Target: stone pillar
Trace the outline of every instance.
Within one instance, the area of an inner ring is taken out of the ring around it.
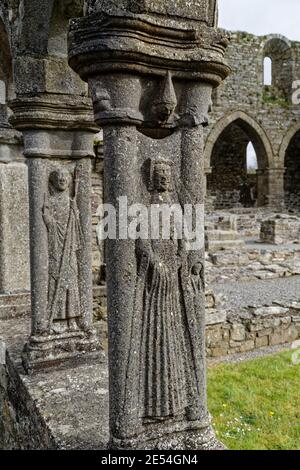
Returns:
[[[11,103],[14,114],[13,123],[24,134],[24,154],[27,160],[29,177],[31,280],[32,320],[31,336],[23,351],[23,365],[28,373],[49,367],[71,364],[88,359],[99,359],[103,353],[93,326],[92,307],[92,291],[91,174],[91,160],[94,156],[93,145],[93,137],[98,128],[93,121],[90,100],[84,96],[73,96],[41,93],[34,96],[23,94],[17,87],[17,99]],[[36,70],[39,65],[38,59],[35,64]],[[71,73],[66,69],[62,74]]]
[[[269,208],[278,211],[283,211],[285,207],[284,192],[284,180],[285,168],[272,168],[265,170],[269,191],[267,195],[267,203]]]
[[[126,216],[124,207],[119,206],[120,198],[126,197],[129,208],[138,203],[147,209],[175,204],[183,209],[186,204],[203,209],[205,192],[202,124],[206,124],[212,89],[224,79],[229,71],[222,58],[228,41],[215,28],[216,4],[214,0],[173,1],[169,0],[112,1],[106,2],[88,2],[87,11],[96,14],[71,22],[69,64],[90,86],[96,122],[104,128],[104,160],[105,202],[115,206],[118,221]],[[109,327],[110,421],[110,447],[120,449],[190,449],[221,448],[212,431],[206,400],[204,270],[204,223],[202,211],[198,221],[202,228],[198,246],[191,247],[186,240],[177,240],[174,236],[164,239],[158,223],[158,238],[135,239],[121,232],[107,241],[106,249]]]
[[[28,221],[28,201],[27,178],[27,170],[22,153],[22,135],[7,125],[0,127],[0,295],[3,294],[7,295],[28,292],[30,288],[29,271],[29,244]]]
[[[256,169],[257,187],[257,205],[258,207],[262,207],[266,205],[267,203],[268,183],[267,175],[265,169],[258,169],[257,171]]]

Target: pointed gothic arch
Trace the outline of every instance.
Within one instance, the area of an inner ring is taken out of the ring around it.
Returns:
[[[273,152],[271,144],[265,132],[254,118],[242,111],[237,111],[226,116],[216,124],[207,139],[205,150],[205,160],[207,168],[211,168],[211,172],[208,178],[208,194],[213,194],[216,198],[215,204],[216,208],[227,208],[239,206],[250,207],[253,205],[263,206],[266,202],[266,197],[268,193],[268,183],[265,170],[269,167],[269,163],[273,157]],[[257,170],[255,175],[253,171],[251,176],[247,170],[247,148],[250,141],[253,145],[257,159]]]

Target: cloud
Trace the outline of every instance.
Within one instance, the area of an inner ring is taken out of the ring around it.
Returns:
[[[300,13],[300,0],[219,0],[219,9],[220,13],[219,26],[231,30],[237,30],[246,31],[258,35],[264,35],[274,33],[281,34],[293,40],[300,40],[300,29],[299,25]]]

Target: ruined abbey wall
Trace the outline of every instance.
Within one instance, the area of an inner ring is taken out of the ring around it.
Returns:
[[[227,57],[233,73],[214,93],[213,108],[209,125],[206,129],[206,161],[208,188],[208,199],[212,198],[212,206],[219,208],[239,206],[247,206],[247,190],[252,189],[257,206],[269,205],[274,208],[282,208],[285,204],[288,208],[299,209],[300,189],[297,174],[298,164],[300,104],[292,104],[293,82],[300,78],[300,43],[291,41],[279,35],[272,35],[259,37],[243,32],[232,32]],[[247,176],[246,155],[246,148],[250,141],[253,144],[257,158],[257,168],[256,175],[251,174]],[[264,86],[264,60],[268,56],[272,61],[272,85]]]

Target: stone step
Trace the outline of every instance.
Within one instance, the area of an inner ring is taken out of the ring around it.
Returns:
[[[218,253],[213,254],[211,259],[213,264],[216,266],[239,266],[248,265],[249,263],[249,258],[247,253],[241,253],[237,252],[229,253],[218,252]]]
[[[230,250],[234,251],[237,250],[243,250],[245,249],[245,245],[243,241],[241,240],[229,240],[225,241],[208,241],[206,244],[206,249],[211,252],[223,251]]]
[[[240,237],[241,236],[237,233],[239,232],[231,231],[215,230],[213,231],[207,232],[207,239],[210,240],[218,240],[222,241],[233,240],[238,240]]]

